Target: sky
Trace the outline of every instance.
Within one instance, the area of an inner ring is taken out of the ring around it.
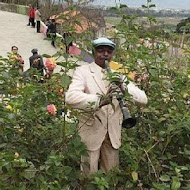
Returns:
[[[183,9],[190,10],[190,0],[152,0],[152,4],[155,4],[157,9]],[[146,4],[147,1],[145,0],[94,0],[94,4],[99,5],[110,6],[114,6],[115,4],[115,2],[120,2],[121,4],[125,4],[129,7],[141,7],[142,3],[143,4],[147,5]]]

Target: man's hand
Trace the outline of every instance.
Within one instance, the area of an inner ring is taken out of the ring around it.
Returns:
[[[123,84],[124,81],[123,80],[120,74],[116,73],[113,73],[115,74],[111,76],[111,83],[114,85],[111,85],[115,87],[113,88],[118,91],[118,87],[123,94],[124,94],[126,90]]]

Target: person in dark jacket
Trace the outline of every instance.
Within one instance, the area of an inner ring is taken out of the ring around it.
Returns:
[[[30,66],[30,68],[35,68],[40,72],[38,73],[42,76],[44,76],[44,70],[46,70],[46,68],[45,68],[42,56],[38,54],[38,49],[32,49],[31,51],[33,55],[29,58]]]
[[[55,47],[56,35],[57,30],[56,23],[55,19],[52,19],[52,22],[49,27],[49,32],[51,35],[51,40],[52,38],[51,44],[54,48]]]
[[[45,24],[47,27],[46,35],[49,39],[51,36],[50,35],[50,31],[49,27],[52,23],[52,20],[49,18],[48,18],[45,23]]]

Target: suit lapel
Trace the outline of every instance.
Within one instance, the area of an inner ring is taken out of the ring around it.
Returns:
[[[106,90],[104,82],[102,79],[102,76],[101,69],[99,69],[97,65],[95,64],[97,63],[92,62],[94,63],[91,63],[89,67],[90,67],[90,70],[92,74],[92,76],[96,83],[98,87],[99,87],[103,94],[106,94]]]

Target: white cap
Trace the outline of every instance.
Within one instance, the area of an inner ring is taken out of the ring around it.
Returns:
[[[99,46],[109,46],[113,48],[114,50],[116,45],[116,44],[107,38],[103,37],[102,37],[100,38],[99,38],[93,41],[92,44],[94,48],[95,46],[95,48]]]

